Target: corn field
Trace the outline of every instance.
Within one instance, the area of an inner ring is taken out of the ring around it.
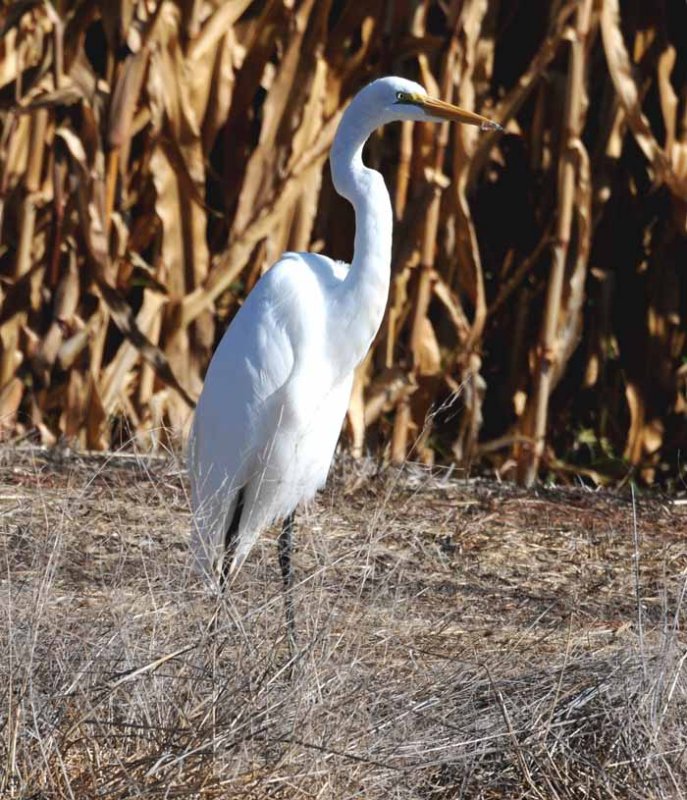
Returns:
[[[41,441],[101,450],[133,440],[146,448],[182,435],[214,347],[248,291],[284,250],[312,250],[350,261],[354,227],[353,212],[332,188],[326,157],[341,113],[356,90],[375,77],[392,73],[419,80],[429,92],[499,121],[504,133],[408,122],[378,130],[367,147],[367,163],[384,172],[396,216],[390,299],[385,320],[369,356],[358,370],[344,440],[353,453],[371,451],[386,459],[481,465],[528,484],[547,472],[582,474],[601,482],[636,474],[647,482],[673,480],[684,471],[687,430],[687,10],[684,0],[552,0],[252,0],[16,0],[0,11],[0,418],[4,437],[39,437]]]

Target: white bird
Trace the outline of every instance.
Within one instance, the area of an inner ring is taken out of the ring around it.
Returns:
[[[285,253],[254,287],[228,327],[209,365],[189,439],[189,461],[194,519],[192,545],[198,564],[206,575],[223,586],[241,567],[261,532],[275,520],[285,520],[279,540],[279,561],[286,590],[286,610],[290,636],[294,626],[290,592],[292,576],[290,555],[295,508],[324,486],[350,398],[354,371],[364,358],[382,322],[389,292],[393,218],[390,198],[382,175],[363,164],[362,153],[366,140],[380,125],[399,120],[434,121],[452,120],[495,130],[501,126],[479,115],[430,97],[421,85],[398,77],[386,77],[369,84],[356,95],[341,119],[329,157],[334,187],[354,206],[356,227],[353,258],[350,266],[316,253]]]

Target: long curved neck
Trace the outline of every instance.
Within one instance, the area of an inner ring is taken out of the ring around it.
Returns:
[[[349,273],[343,285],[344,322],[361,332],[351,346],[363,351],[355,354],[359,361],[363,358],[382,321],[389,291],[393,218],[390,198],[382,174],[363,166],[362,151],[367,139],[380,122],[360,112],[354,102],[343,116],[333,143],[330,160],[334,185],[338,193],[350,201],[354,208],[356,225],[353,257]]]

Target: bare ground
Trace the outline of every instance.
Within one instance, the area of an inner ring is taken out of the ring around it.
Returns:
[[[273,536],[264,537],[219,609],[216,632],[207,627],[218,602],[191,570],[187,547],[190,517],[183,473],[174,459],[75,457],[7,449],[0,451],[0,612],[0,797],[43,798],[199,797],[204,798],[678,798],[687,795],[687,600],[687,505],[673,498],[597,492],[581,489],[524,491],[491,482],[450,480],[410,467],[395,473],[341,463],[317,505],[299,517],[296,552],[299,656],[291,668],[284,633],[282,601]]]

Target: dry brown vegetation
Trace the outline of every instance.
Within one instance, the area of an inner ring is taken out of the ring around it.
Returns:
[[[355,452],[385,444],[391,459],[452,460],[465,465],[484,459],[529,484],[541,466],[562,471],[572,464],[597,479],[622,477],[633,465],[646,480],[678,474],[687,434],[686,370],[687,52],[682,45],[687,18],[684,0],[642,4],[633,0],[389,2],[385,0],[138,0],[58,2],[19,0],[0,11],[0,417],[6,432],[38,431],[44,444],[61,437],[92,450],[137,437],[150,443],[183,426],[215,343],[246,292],[284,249],[313,249],[350,259],[353,215],[332,188],[325,160],[340,113],[353,93],[375,75],[397,73],[420,79],[430,91],[492,116],[506,126],[504,135],[410,123],[386,128],[370,142],[368,160],[385,172],[397,217],[391,302],[373,351],[359,371],[348,420],[349,441]]]
[[[144,458],[138,451],[174,441],[188,418],[212,350],[246,293],[284,249],[314,249],[349,260],[353,238],[353,214],[332,188],[325,159],[342,110],[358,88],[380,74],[401,74],[421,80],[430,91],[502,122],[504,134],[408,123],[383,129],[371,139],[366,158],[387,177],[396,216],[392,289],[385,323],[357,378],[346,425],[352,452],[379,451],[381,462],[484,464],[527,483],[546,470],[582,473],[597,481],[635,476],[680,485],[687,431],[687,7],[683,1],[593,0],[364,0],[17,0],[0,11],[0,434],[63,447],[0,451],[0,797],[18,799],[161,797],[236,798],[675,798],[687,796],[686,508],[683,500],[576,489],[531,492],[404,467],[377,473],[369,462],[342,463],[314,509],[300,516],[296,555],[299,657],[289,665],[273,541],[263,538],[227,598],[217,599],[190,569],[188,500],[178,457]],[[64,444],[88,451],[124,445],[127,454],[70,456]]]
[[[567,798],[681,798],[687,793],[686,506],[667,499],[613,495],[579,488],[530,492],[477,481],[455,481],[412,467],[379,475],[342,463],[316,509],[299,517],[296,558],[299,656],[290,680],[274,541],[263,539],[220,607],[216,634],[207,631],[215,600],[191,570],[186,539],[190,522],[185,489],[177,461],[123,456],[76,458],[58,453],[0,451],[0,564],[0,797],[16,799],[162,797],[229,798]]]

